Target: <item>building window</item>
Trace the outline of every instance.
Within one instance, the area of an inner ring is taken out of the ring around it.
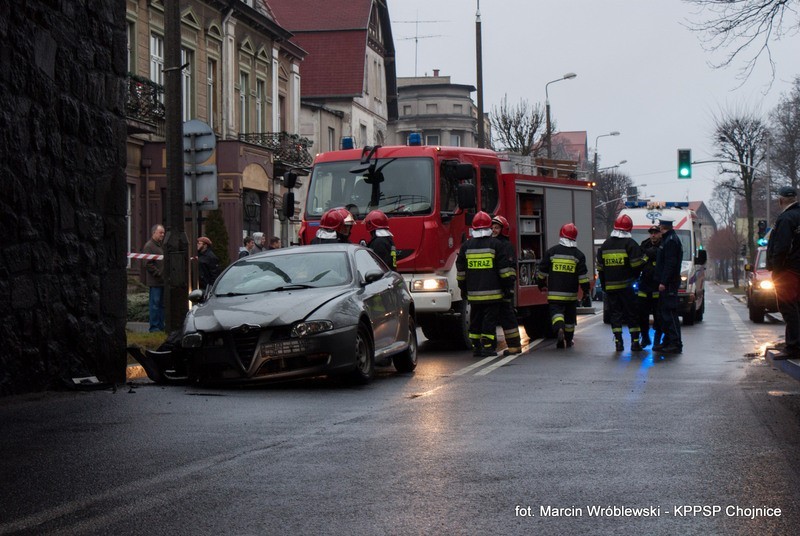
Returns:
[[[452,146],[461,147],[462,145],[462,139],[461,135],[451,133],[450,138],[451,144]]]
[[[193,84],[193,51],[181,48],[181,65],[188,65],[181,71],[182,83],[181,87],[182,93],[182,121],[188,121],[194,117],[193,108],[194,89]]]
[[[360,128],[360,144],[362,147],[366,146],[368,142],[367,137],[367,126],[361,123]]]
[[[439,145],[439,135],[426,135],[425,140],[426,138],[426,145]]]
[[[412,108],[410,105],[404,105],[403,108],[403,115],[406,116],[411,115],[412,111],[411,112]]]
[[[213,129],[215,125],[215,120],[217,96],[216,94],[217,86],[217,73],[216,60],[212,59],[208,59],[207,86],[207,96],[208,118],[208,124]]]
[[[335,130],[332,126],[327,128],[328,140],[328,150],[331,151],[337,148],[335,144],[336,140],[336,135]]]
[[[265,132],[264,113],[266,107],[264,106],[266,97],[265,90],[265,81],[258,79],[257,81],[255,105],[256,119],[256,132]]]
[[[426,104],[426,113],[429,114],[434,114],[438,113],[438,105],[435,103],[431,104]]]
[[[164,85],[164,75],[163,71],[164,65],[164,45],[163,38],[155,34],[151,34],[150,43],[150,79],[154,82],[162,86]],[[163,92],[159,92],[159,99],[162,103],[164,99]]]
[[[135,60],[135,35],[136,37],[135,28],[135,23],[127,20],[127,71],[130,73],[136,73]]]
[[[463,113],[463,108],[462,104],[454,104],[453,107],[453,113],[457,115],[462,115]]]
[[[286,113],[286,99],[284,95],[280,95],[278,101],[279,99],[279,106],[278,110],[279,116],[279,124],[281,132],[287,132],[286,118],[287,114]]]
[[[249,75],[244,72],[240,72],[240,133],[247,133],[249,124]]]

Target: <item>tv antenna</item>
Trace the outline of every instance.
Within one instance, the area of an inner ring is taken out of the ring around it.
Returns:
[[[392,21],[397,24],[415,24],[415,35],[412,37],[408,37],[398,38],[398,40],[414,40],[415,46],[415,63],[414,76],[416,77],[418,73],[418,49],[419,39],[424,39],[442,37],[444,36],[439,34],[435,35],[419,35],[419,24],[442,23],[451,22],[446,20],[419,20],[417,16],[417,20],[401,21]]]

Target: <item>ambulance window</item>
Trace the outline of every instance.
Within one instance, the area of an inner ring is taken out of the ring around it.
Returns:
[[[498,206],[499,195],[496,170],[495,167],[481,166],[481,209],[488,213],[493,214]]]

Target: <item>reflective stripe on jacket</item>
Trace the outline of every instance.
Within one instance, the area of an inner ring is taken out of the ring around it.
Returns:
[[[585,256],[578,248],[557,244],[546,251],[538,267],[537,279],[540,284],[547,280],[548,301],[573,301],[577,299],[579,287],[585,287],[583,291],[588,292],[589,285],[588,270],[586,264]]]

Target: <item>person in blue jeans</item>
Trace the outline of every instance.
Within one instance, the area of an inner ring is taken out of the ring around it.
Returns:
[[[161,255],[162,259],[151,259],[146,261],[145,266],[145,283],[149,288],[149,332],[165,331],[164,298],[163,259],[163,242],[165,234],[165,228],[160,224],[155,224],[151,230],[151,238],[145,245],[143,249],[143,253],[148,254]]]

